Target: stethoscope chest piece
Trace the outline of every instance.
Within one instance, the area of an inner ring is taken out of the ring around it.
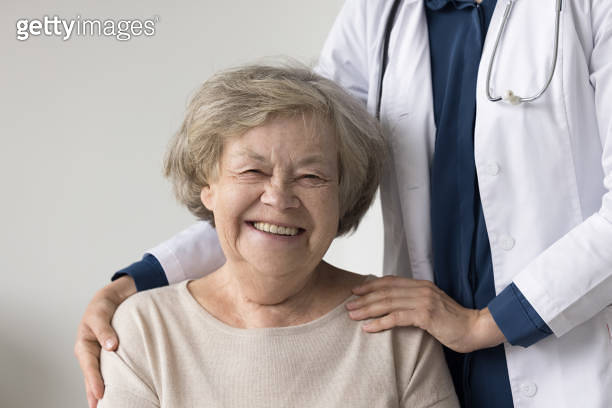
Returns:
[[[504,95],[502,99],[509,103],[513,105],[518,105],[522,102],[520,97],[514,94],[515,93],[511,90],[507,90]]]

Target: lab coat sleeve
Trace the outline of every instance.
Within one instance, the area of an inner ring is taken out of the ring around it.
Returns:
[[[602,198],[600,209],[573,229],[536,258],[513,279],[515,284],[557,336],[561,336],[582,323],[588,320],[612,304],[612,88],[612,3],[607,0],[592,0],[591,5],[591,22],[593,37],[593,49],[589,59],[590,81],[594,89],[596,112],[603,153],[601,158],[604,175],[603,183],[606,191]]]
[[[325,77],[333,80],[356,97],[366,103],[368,96],[368,56],[366,44],[368,44],[366,21],[367,3],[363,0],[348,0],[344,4],[326,40],[315,71]]]
[[[157,259],[164,270],[167,280],[171,284],[185,280],[198,278],[214,271],[225,263],[225,258],[220,246],[216,231],[208,222],[201,221],[186,229],[164,242],[147,251]]]

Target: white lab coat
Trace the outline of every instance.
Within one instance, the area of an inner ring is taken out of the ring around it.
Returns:
[[[499,0],[485,42],[478,78],[475,138],[475,159],[482,203],[491,246],[496,292],[514,282],[555,334],[528,348],[505,346],[514,406],[519,407],[560,407],[612,408],[612,186],[612,3],[608,0],[564,0],[557,67],[549,90],[535,102],[515,106],[502,102],[488,102],[484,89],[489,59],[506,2]],[[427,25],[423,0],[404,0],[400,7],[389,43],[389,62],[383,86],[381,120],[390,142],[390,159],[380,189],[385,234],[384,273],[432,280],[429,177],[435,134]],[[384,25],[392,0],[347,0],[324,46],[318,69],[324,75],[338,82],[366,103],[370,112],[375,113],[378,91]],[[530,96],[544,84],[552,60],[554,32],[554,0],[517,0],[497,55],[491,83],[494,95],[511,88],[517,95]],[[214,231],[199,224],[186,233],[150,251],[161,261],[171,282],[207,272],[187,266],[207,263],[213,269],[224,261],[217,246],[213,252],[194,239],[194,234],[214,242]],[[206,261],[185,255],[175,256],[181,251],[208,255]],[[184,250],[191,245],[202,246],[202,250]]]

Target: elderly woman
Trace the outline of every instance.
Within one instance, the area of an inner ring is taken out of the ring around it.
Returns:
[[[454,407],[458,404],[439,344],[419,328],[400,328],[369,335],[345,313],[345,305],[351,298],[351,288],[369,278],[336,268],[321,260],[333,239],[354,229],[372,201],[377,186],[385,148],[379,128],[363,107],[333,83],[305,69],[251,66],[218,74],[206,82],[192,100],[182,127],[172,142],[166,160],[166,174],[173,182],[178,199],[194,214],[214,224],[227,261],[221,268],[201,279],[138,294],[121,304],[112,322],[121,340],[117,353],[103,352],[101,361],[106,390],[99,407]]]

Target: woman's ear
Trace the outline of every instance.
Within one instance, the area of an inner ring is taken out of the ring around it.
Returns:
[[[200,197],[202,203],[209,211],[214,212],[215,203],[215,199],[214,188],[209,185],[207,185],[202,188],[201,192]]]

